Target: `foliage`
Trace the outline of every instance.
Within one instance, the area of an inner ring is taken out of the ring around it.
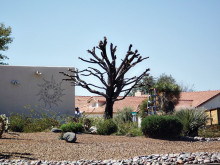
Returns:
[[[200,137],[211,138],[216,138],[218,137],[219,139],[220,135],[220,126],[218,125],[214,125],[207,127],[203,127],[199,128],[198,132],[198,136]]]
[[[138,50],[132,51],[132,45],[130,45],[126,54],[120,65],[116,67],[116,55],[115,55],[117,46],[110,45],[110,57],[108,57],[106,48],[107,44],[107,38],[104,36],[104,40],[99,42],[99,45],[91,50],[88,50],[88,53],[93,56],[87,60],[80,57],[78,58],[85,62],[95,65],[99,67],[98,69],[94,67],[89,67],[81,71],[77,70],[69,69],[67,73],[61,72],[64,76],[68,77],[64,80],[70,81],[76,86],[80,86],[86,89],[90,92],[99,95],[103,96],[106,100],[105,111],[105,116],[104,114],[105,119],[113,118],[113,106],[115,101],[119,101],[125,98],[130,92],[147,73],[150,69],[145,69],[145,71],[139,75],[136,75],[130,78],[125,76],[133,67],[140,63],[149,57],[142,57],[138,52]],[[92,84],[91,82],[87,82],[82,79],[83,76],[94,76],[94,78],[100,81],[102,85]],[[100,50],[100,56],[98,56],[96,52],[96,48]],[[124,96],[118,97],[122,91],[124,92]],[[101,72],[100,70],[101,67]]]
[[[137,127],[131,127],[126,135],[126,136],[133,137],[139,136],[143,136],[143,133],[141,129]]]
[[[9,126],[8,120],[5,114],[1,114],[3,115],[0,115],[0,139],[2,136],[3,132],[8,130],[8,126]]]
[[[73,133],[83,132],[83,127],[81,123],[70,122],[62,125],[61,124],[60,130],[61,128],[62,132],[75,132]]]
[[[101,135],[109,135],[118,131],[116,130],[118,129],[116,124],[115,123],[112,119],[106,119],[106,120],[99,122],[98,128],[97,129],[97,133]]]
[[[153,116],[148,116],[142,120],[141,127],[141,129],[144,135],[147,136],[155,138],[174,138],[179,136],[182,130],[183,126],[181,122],[176,118],[172,116],[165,116],[151,115]]]
[[[152,76],[147,75],[143,77],[138,84],[138,87],[132,89],[130,93],[128,94],[131,96],[135,96],[135,94],[138,90],[145,93],[145,94],[148,93],[149,89],[153,88],[153,87],[156,83],[156,79]]]
[[[148,99],[146,98],[147,99],[143,100],[140,106],[139,116],[142,118],[146,117],[146,111],[148,103]]]
[[[10,125],[9,129],[15,132],[39,132],[44,131],[51,128],[56,126],[60,126],[60,125],[59,121],[55,119],[55,117],[56,115],[52,112],[45,113],[45,111],[40,109],[34,109],[30,106],[26,106],[24,107],[28,109],[29,113],[26,114],[12,113],[9,118],[10,121]]]
[[[5,25],[1,23],[0,26],[0,51],[6,51],[8,48],[8,44],[12,42],[14,40],[10,37],[11,33],[11,27],[5,27]],[[3,65],[7,64],[2,61],[9,58],[8,57],[0,53],[0,65]]]
[[[22,114],[18,114],[18,113],[16,114],[11,114],[9,118],[10,122],[10,125],[9,130],[13,131],[14,132],[23,132],[24,130],[24,128],[27,122],[25,118]]]
[[[125,107],[121,110],[118,110],[116,115],[114,119],[115,120],[118,122],[124,123],[129,122],[133,121],[132,120],[132,114],[130,113],[134,110],[130,107]]]
[[[181,91],[180,87],[176,82],[175,80],[171,75],[169,76],[165,74],[162,74],[158,79],[155,85],[154,84],[154,88],[156,88],[159,94],[160,109],[164,111],[166,113],[173,112],[174,110],[174,106],[178,103],[180,92]]]
[[[185,108],[187,109],[182,109],[176,112],[175,115],[183,124],[183,135],[188,136],[197,136],[198,134],[198,130],[201,126],[205,125],[208,119],[208,117],[206,113],[205,114],[205,110],[201,109],[193,109]]]
[[[116,123],[118,128],[116,133],[114,134],[117,135],[124,135],[132,137],[137,136],[141,136],[143,135],[141,130],[142,129],[138,128],[138,124],[134,122],[127,122],[123,123],[119,122],[120,123]]]
[[[59,126],[59,122],[56,120],[52,118],[48,118],[50,117],[46,118],[39,118],[41,119],[33,118],[35,119],[31,118],[26,118],[25,120],[26,122],[24,128],[24,132],[40,132],[44,131],[48,129],[50,129],[55,126]]]
[[[181,91],[181,87],[177,84],[174,78],[170,75],[169,76],[163,73],[163,74],[158,77],[160,78],[155,78],[152,76],[147,76],[143,77],[139,84],[144,86],[138,88],[134,88],[130,94],[133,95],[138,90],[140,90],[146,94],[149,94],[149,90],[155,88],[157,89],[158,98],[157,102],[158,100],[157,106],[159,107],[156,109],[164,111],[165,113],[169,113],[174,111],[174,106],[178,103],[179,97]],[[141,111],[141,115],[143,118],[147,107],[147,100],[142,103]]]

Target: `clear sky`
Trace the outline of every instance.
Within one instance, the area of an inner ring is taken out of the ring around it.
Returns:
[[[4,0],[0,0],[0,22],[12,27],[12,36],[14,39],[13,43],[9,45],[9,50],[3,53],[11,59],[5,61],[11,65],[44,66],[69,66],[81,69],[89,66],[81,61],[77,57],[90,58],[90,55],[85,51],[97,45],[100,40],[105,36],[108,38],[108,42],[118,46],[117,54],[119,59],[123,58],[128,48],[129,44],[133,43],[133,48],[138,50],[143,57],[149,56],[150,58],[137,66],[129,75],[137,75],[147,68],[151,69],[150,74],[157,77],[163,73],[173,76],[176,80],[190,86],[194,85],[194,90],[198,91],[203,90],[220,90],[220,0],[186,0],[182,1],[174,0],[136,0],[94,0],[90,1],[70,0],[21,0],[17,1]],[[77,87],[76,95],[91,95],[90,93]]]

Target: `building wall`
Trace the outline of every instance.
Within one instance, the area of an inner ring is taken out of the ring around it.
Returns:
[[[202,107],[206,109],[211,109],[215,108],[220,107],[220,95],[219,95],[215,97],[209,101],[205,103],[198,107]]]
[[[40,109],[46,111],[46,110],[64,114],[74,114],[75,98],[75,90],[73,86],[69,82],[61,80],[65,77],[58,72],[66,72],[68,67],[44,67],[22,66],[0,66],[0,77],[1,75],[0,84],[0,114],[4,114],[8,115],[13,112],[18,113],[28,113],[27,105],[28,106],[34,109]],[[37,70],[39,74],[36,74]]]
[[[215,125],[220,124],[219,118],[220,120],[220,115],[219,108],[215,108],[217,109],[206,110],[206,114],[208,115],[209,119],[207,122],[207,125]]]

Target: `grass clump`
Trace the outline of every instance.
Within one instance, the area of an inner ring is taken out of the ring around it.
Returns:
[[[133,109],[130,107],[126,107],[121,110],[119,110],[114,118],[114,120],[117,126],[118,126],[117,133],[116,131],[115,135],[120,135],[124,136],[124,135],[132,137],[137,136],[141,136],[143,135],[141,130],[142,129],[138,128],[138,124],[136,122],[132,122],[132,113]]]
[[[108,120],[101,121],[99,122],[97,130],[97,133],[101,135],[109,135],[114,133],[117,132],[118,127],[117,126],[113,120],[111,119],[106,119]]]
[[[144,135],[148,137],[159,138],[174,138],[179,136],[182,130],[183,126],[181,122],[176,117],[170,116],[165,116],[151,115],[153,116],[148,116],[142,120],[141,127],[141,129]]]
[[[121,110],[118,110],[118,111],[114,119],[115,121],[123,123],[132,122],[132,116],[131,112],[133,111],[131,107],[126,107]]]
[[[183,124],[183,135],[186,136],[198,136],[198,132],[199,128],[203,126],[207,123],[208,117],[204,110],[200,109],[190,109],[186,108],[178,111],[174,114]]]
[[[62,124],[60,128],[62,131],[63,132],[72,132],[76,133],[83,132],[83,125],[81,123],[69,122],[70,123]]]

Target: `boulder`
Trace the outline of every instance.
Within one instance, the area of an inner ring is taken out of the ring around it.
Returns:
[[[52,128],[51,132],[57,133],[61,133],[62,131],[60,129],[56,128]]]
[[[75,142],[77,138],[76,139],[76,134],[72,132],[66,132],[63,136],[63,138],[66,142],[73,143]]]
[[[88,132],[94,134],[98,133],[97,132],[97,128],[94,126],[92,126],[89,130]]]

